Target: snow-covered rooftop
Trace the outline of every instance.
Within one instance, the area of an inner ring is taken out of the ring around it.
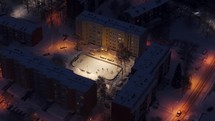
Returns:
[[[34,23],[27,20],[16,18],[15,18],[8,16],[0,16],[0,23],[1,25],[5,25],[10,27],[16,30],[25,32],[26,33],[32,34],[33,31],[35,31],[35,29],[39,27],[39,24]]]
[[[155,81],[153,73],[154,68],[159,66],[164,59],[164,58],[167,54],[169,52],[169,48],[165,46],[163,46],[155,43],[143,54],[145,55],[142,55],[134,66],[135,67],[137,68],[137,72],[136,72],[131,76],[126,84],[118,93],[114,99],[114,101],[113,102],[118,104],[123,105],[130,108],[131,109],[135,109],[138,104],[144,99],[150,88],[154,85],[155,85],[156,79]]]
[[[136,17],[141,15],[148,11],[160,6],[168,2],[170,0],[150,0],[145,3],[143,3],[137,6],[133,6],[124,12],[128,13],[131,17]]]
[[[142,35],[145,31],[146,30],[142,27],[141,27],[131,24],[125,22],[110,18],[96,14],[91,12],[85,11],[83,12],[78,16],[77,17],[76,19],[79,20],[84,20],[94,22],[102,25],[103,26],[114,28],[119,30],[124,31],[128,33],[131,33],[137,35]]]
[[[29,68],[33,69],[39,73],[39,74],[44,75],[48,78],[53,79],[57,81],[59,81],[59,83],[65,87],[76,90],[80,92],[86,92],[95,82],[89,79],[79,76],[75,74],[70,70],[57,66],[56,66],[51,62],[50,61],[40,57],[37,57],[31,53],[25,52],[23,51],[25,50],[21,50],[13,46],[9,46],[9,47],[5,49],[1,52],[2,54],[2,55],[15,60],[19,63],[25,66],[27,67],[25,68]]]
[[[141,72],[137,72],[131,77],[123,88],[119,91],[115,97],[113,102],[118,104],[123,105],[131,109],[135,108],[136,105],[140,100],[141,102],[143,97],[144,99],[146,93],[150,87],[150,86],[153,82],[153,79],[151,75],[142,74]]]
[[[158,66],[159,62],[161,62],[161,61],[165,55],[167,55],[168,52],[169,54],[169,50],[170,48],[166,46],[165,46],[155,43],[153,43],[149,49],[145,52],[144,53],[143,55],[138,58],[136,62],[132,68],[136,70],[145,70],[145,73],[152,73],[157,66]]]

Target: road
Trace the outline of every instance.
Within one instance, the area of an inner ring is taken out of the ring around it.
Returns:
[[[201,95],[203,92],[205,97],[207,95],[211,88],[212,82],[209,80],[212,78],[215,71],[215,58],[213,58],[206,66],[206,70],[202,73],[203,74],[198,76],[200,76],[200,80],[197,84],[195,88],[193,88],[190,94],[189,94],[187,99],[183,101],[179,107],[178,107],[177,111],[181,110],[180,111],[183,113],[178,117],[176,117],[176,111],[174,116],[174,113],[170,121],[184,121],[186,116],[189,116],[190,112],[191,113],[190,111],[195,105],[200,98],[202,98],[202,95]],[[205,90],[205,88],[207,93],[204,93]]]

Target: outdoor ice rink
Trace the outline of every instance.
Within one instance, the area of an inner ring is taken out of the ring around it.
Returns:
[[[79,55],[78,59],[72,62],[73,69],[72,70],[77,74],[93,80],[95,80],[99,77],[98,76],[104,77],[106,79],[111,80],[115,78],[119,73],[121,71],[121,67],[118,66],[95,58],[87,55],[82,54],[80,55]]]

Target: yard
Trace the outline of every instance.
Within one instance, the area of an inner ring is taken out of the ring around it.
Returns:
[[[93,80],[96,80],[98,77],[99,76],[103,77],[108,80],[113,80],[121,71],[121,67],[112,63],[109,62],[102,59],[96,58],[88,55],[82,54],[80,55],[79,55],[77,59],[72,62],[71,65],[70,69],[71,69],[77,74]]]

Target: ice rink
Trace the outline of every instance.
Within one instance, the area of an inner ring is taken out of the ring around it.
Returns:
[[[112,64],[108,62],[102,61],[104,60],[97,59],[93,57],[87,55],[83,55],[83,54],[79,56],[77,60],[73,61],[72,66],[73,66],[72,70],[77,74],[93,80],[95,80],[99,77],[98,76],[104,77],[106,79],[111,80],[115,78],[121,70],[121,67],[117,65]]]

